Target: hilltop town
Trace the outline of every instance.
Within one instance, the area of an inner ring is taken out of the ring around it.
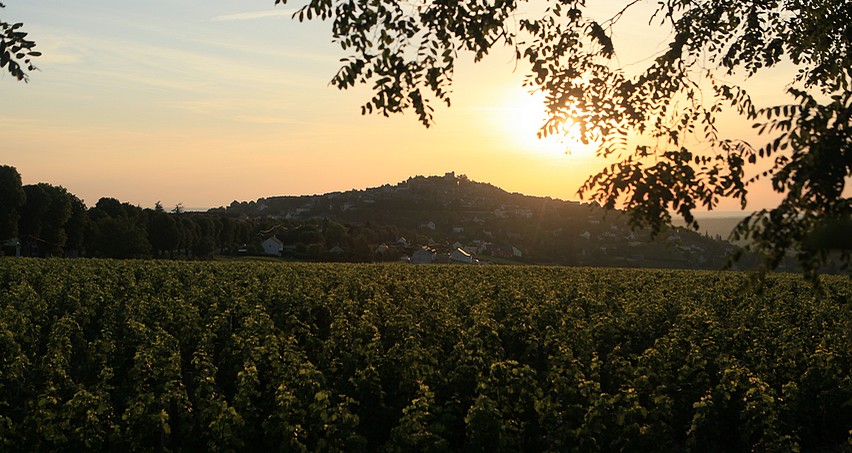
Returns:
[[[718,237],[713,238],[680,228],[668,229],[653,237],[649,230],[633,229],[624,213],[602,209],[596,204],[510,193],[490,184],[472,181],[465,176],[449,172],[442,176],[416,176],[395,184],[366,189],[306,196],[283,196],[263,198],[250,202],[236,202],[210,212],[251,219],[264,225],[262,241],[264,253],[294,258],[311,255],[333,260],[409,261],[415,263],[510,263],[639,267],[722,268],[737,248]],[[306,234],[312,227],[318,234]]]

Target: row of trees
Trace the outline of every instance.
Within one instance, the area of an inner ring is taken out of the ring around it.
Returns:
[[[113,198],[102,198],[89,209],[82,200],[62,187],[45,183],[22,185],[20,175],[13,166],[0,166],[0,241],[18,240],[23,256],[76,256],[80,255],[119,258],[164,257],[205,257],[217,251],[221,253],[238,250],[240,245],[252,242],[258,228],[252,221],[217,215],[183,213],[179,208],[167,213],[159,203],[153,209],[137,207]]]
[[[101,198],[93,207],[87,207],[84,201],[64,188],[46,183],[23,185],[19,173],[12,166],[0,166],[0,243],[7,254],[19,253],[24,256],[78,256],[120,258],[205,258],[215,254],[262,254],[261,240],[276,235],[287,247],[285,257],[306,260],[369,262],[375,260],[389,259],[390,255],[376,256],[373,252],[376,244],[394,242],[402,236],[416,237],[412,231],[401,231],[395,227],[369,224],[358,226],[345,225],[326,219],[295,221],[282,221],[274,219],[259,219],[223,211],[207,213],[185,213],[179,205],[167,212],[159,202],[152,208],[143,208],[112,198]],[[423,243],[428,239],[418,237]]]

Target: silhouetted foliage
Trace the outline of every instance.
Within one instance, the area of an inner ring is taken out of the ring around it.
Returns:
[[[173,215],[167,214],[161,210],[155,211],[148,226],[148,234],[155,256],[160,256],[161,253],[167,253],[171,254],[173,250],[177,248],[179,241],[179,231]]]
[[[115,258],[145,258],[151,255],[151,246],[146,229],[148,222],[148,217],[143,209],[120,201],[114,198],[105,197],[98,200],[94,207],[89,210],[89,216],[91,223],[87,241],[87,252],[89,256]]]
[[[145,258],[151,256],[151,245],[143,228],[128,217],[103,217],[94,222],[96,227],[92,250],[92,256],[112,258]]]
[[[72,196],[65,188],[44,183],[22,186],[26,196],[26,202],[20,209],[19,231],[27,250],[26,254],[30,255],[53,256],[61,256],[67,240],[65,226],[72,215]]]
[[[4,165],[0,167],[0,241],[17,237],[18,235],[18,223],[19,217],[18,208],[26,202],[26,196],[22,186],[21,178],[15,167]]]
[[[79,252],[84,248],[85,242],[85,232],[88,226],[89,221],[88,216],[87,209],[84,202],[76,196],[69,193],[71,210],[71,213],[64,225],[65,234],[67,238],[65,248]]]
[[[34,41],[26,39],[28,33],[22,31],[23,23],[9,23],[0,19],[0,71],[4,68],[10,74],[18,80],[27,82],[28,76],[27,72],[37,69],[33,64],[31,59],[41,55],[41,53],[32,49],[37,45]],[[0,8],[5,8],[4,4],[0,3]]]

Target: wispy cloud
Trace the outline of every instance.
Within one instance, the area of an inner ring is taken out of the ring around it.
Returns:
[[[156,43],[134,42],[121,38],[107,40],[70,31],[63,35],[61,58],[68,67],[62,69],[63,75],[77,74],[85,81],[100,80],[114,85],[123,83],[150,86],[199,94],[222,89],[280,91],[300,87],[317,85],[316,74],[300,72],[284,64],[301,56],[276,49],[253,48],[248,42],[242,45],[224,46],[225,52],[188,45],[171,47]],[[258,58],[245,55],[260,52],[269,53],[277,58]],[[55,61],[46,59],[44,68]],[[305,54],[303,59],[310,60],[313,56]],[[204,43],[193,39],[192,43]],[[207,45],[217,46],[213,41]]]
[[[234,120],[242,122],[258,124],[309,124],[308,122],[295,120],[287,117],[265,116],[248,115],[240,115],[233,117]]]
[[[325,48],[320,50],[310,49],[303,49],[298,51],[288,48],[265,45],[259,45],[245,40],[231,39],[220,37],[206,37],[199,39],[192,39],[193,42],[202,45],[218,47],[229,51],[233,51],[243,54],[252,54],[265,57],[267,62],[271,58],[275,59],[298,60],[315,62],[334,63],[332,67],[322,74],[328,74],[329,79],[338,65],[340,55],[325,51]]]
[[[248,12],[216,16],[210,19],[215,22],[238,21],[243,21],[267,18],[272,17],[279,17],[284,16],[289,17],[296,11],[293,9],[288,9],[282,8],[280,9],[264,10],[260,11]]]

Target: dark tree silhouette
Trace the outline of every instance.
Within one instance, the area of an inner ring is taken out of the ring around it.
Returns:
[[[26,202],[19,209],[20,214],[19,229],[23,241],[27,246],[27,254],[33,254],[37,250],[39,255],[52,256],[61,256],[67,240],[66,224],[72,215],[72,195],[64,187],[52,185],[45,183],[22,186],[26,196]]]
[[[14,238],[18,236],[19,207],[25,203],[26,199],[25,191],[23,191],[21,178],[15,167],[4,165],[0,165],[0,241]]]
[[[36,46],[36,43],[27,39],[27,33],[22,31],[23,23],[9,23],[0,19],[0,70],[4,69],[19,81],[28,81],[28,71],[32,71],[36,69],[32,62],[32,58],[40,56],[41,53],[32,49]],[[5,8],[4,4],[0,3],[0,8]]]

